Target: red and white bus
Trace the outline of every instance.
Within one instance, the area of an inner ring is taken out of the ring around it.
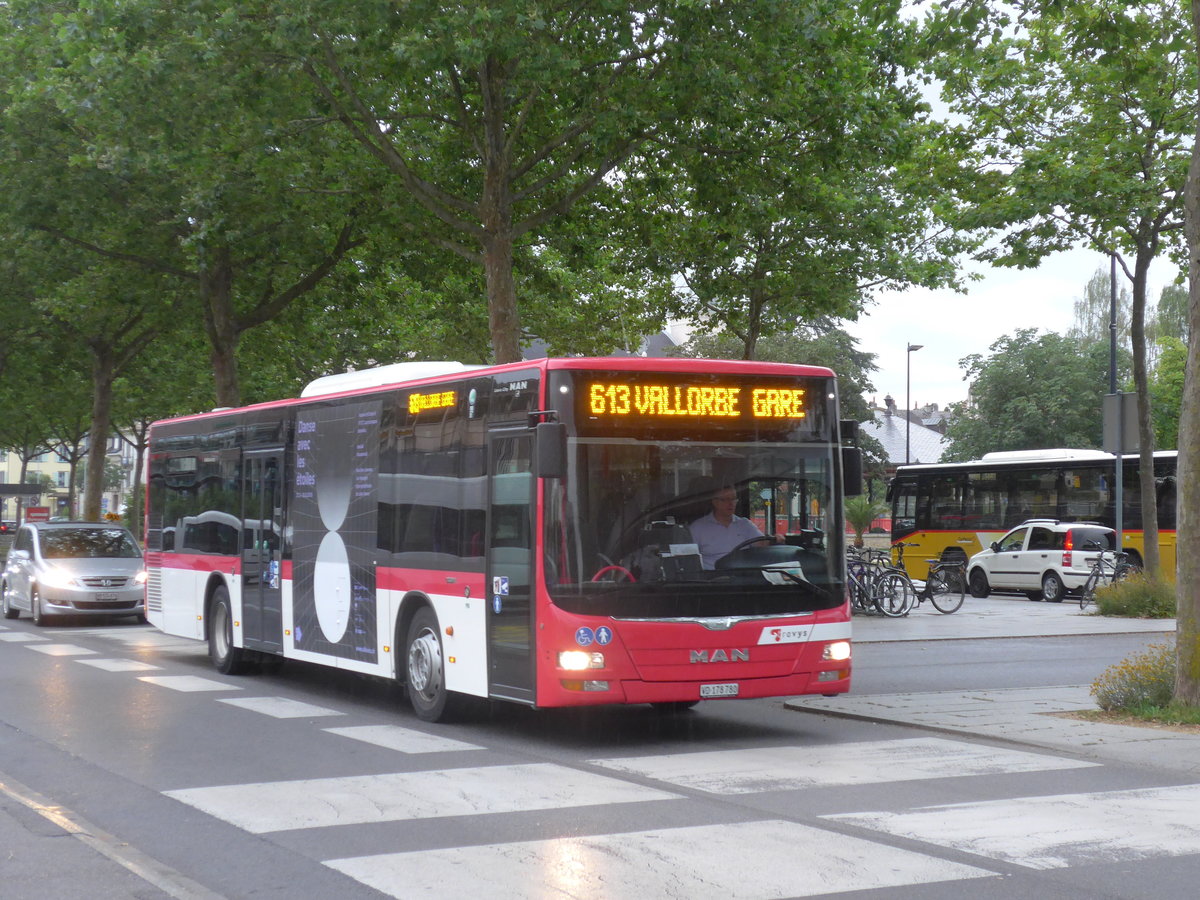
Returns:
[[[160,421],[151,429],[147,484],[147,617],[163,632],[206,641],[215,666],[227,674],[289,658],[395,679],[404,684],[419,717],[437,721],[462,694],[540,707],[632,702],[683,709],[703,699],[841,693],[850,687],[850,618],[844,583],[841,485],[860,483],[858,450],[841,447],[836,379],[829,369],[781,364],[681,359],[544,359],[492,367],[413,362],[317,379],[298,398]],[[736,489],[739,511],[779,540],[744,546],[706,570],[687,525],[708,511],[716,487]]]

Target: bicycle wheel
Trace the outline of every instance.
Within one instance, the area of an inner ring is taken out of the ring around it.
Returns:
[[[954,613],[962,606],[965,596],[965,580],[960,569],[954,568],[943,568],[930,573],[928,587],[929,596],[934,607],[940,612],[946,614]]]
[[[1089,575],[1080,591],[1079,600],[1079,605],[1081,609],[1085,609],[1089,603],[1093,602],[1096,588],[1099,580],[1099,573],[1094,569]]]
[[[872,598],[876,606],[883,615],[890,617],[900,617],[906,615],[910,609],[916,605],[917,601],[915,588],[910,579],[904,574],[897,572],[889,572],[880,576],[875,583]]]
[[[865,588],[864,581],[866,570],[865,564],[856,559],[849,559],[847,563],[847,586],[852,612],[861,613],[868,612],[871,604],[869,595]]]

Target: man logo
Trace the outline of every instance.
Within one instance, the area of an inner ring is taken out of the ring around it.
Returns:
[[[689,663],[745,662],[750,662],[750,656],[749,649],[734,648],[730,650],[718,649],[713,651],[701,650],[694,650],[690,651]]]

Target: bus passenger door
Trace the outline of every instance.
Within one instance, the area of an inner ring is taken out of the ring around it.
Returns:
[[[241,545],[242,573],[242,622],[245,647],[267,651],[283,650],[282,637],[282,496],[283,450],[247,452],[243,459],[243,515]]]
[[[487,535],[488,639],[489,692],[492,696],[531,704],[535,702],[533,644],[533,609],[534,478],[532,464],[532,433],[527,429],[496,430],[489,434],[488,465],[489,478]]]

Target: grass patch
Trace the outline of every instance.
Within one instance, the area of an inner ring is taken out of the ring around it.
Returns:
[[[1150,578],[1140,571],[1121,581],[1101,587],[1096,591],[1095,600],[1098,613],[1105,616],[1147,618],[1172,618],[1176,616],[1175,585],[1166,582]]]
[[[1155,728],[1183,733],[1200,734],[1200,710],[1186,707],[1178,707],[1172,704],[1165,707],[1143,707],[1135,710],[1121,711],[1087,710],[1060,714],[1066,717],[1089,721],[1138,727]]]

